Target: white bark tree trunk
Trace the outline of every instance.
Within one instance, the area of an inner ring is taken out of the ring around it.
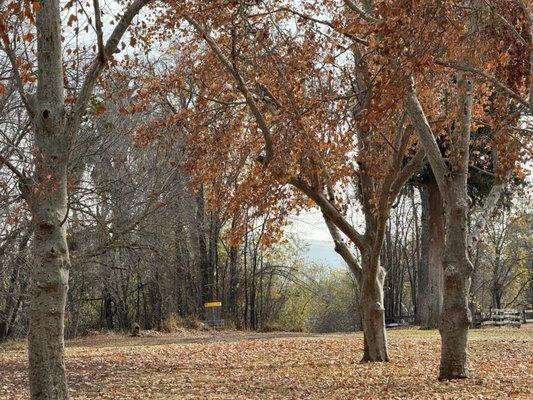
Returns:
[[[439,329],[442,341],[439,379],[460,379],[469,377],[467,358],[467,337],[470,319],[469,315],[468,296],[473,268],[468,255],[469,236],[467,222],[469,203],[467,187],[471,115],[473,98],[472,91],[473,82],[462,74],[457,75],[458,88],[458,111],[457,120],[452,132],[452,154],[448,166],[442,156],[430,126],[419,102],[413,84],[406,98],[406,109],[424,147],[444,201],[446,220],[446,243],[443,260],[444,278],[443,307]]]
[[[362,275],[361,296],[361,307],[364,337],[364,354],[362,362],[372,362],[389,361],[385,323],[384,293],[383,288],[385,277],[385,271],[379,264],[379,260],[373,260],[369,257],[363,254],[363,271],[376,271],[376,273],[366,273]]]
[[[440,379],[460,379],[469,377],[467,358],[467,336],[470,323],[470,313],[468,305],[468,297],[473,267],[469,259],[468,245],[469,235],[468,227],[469,199],[467,191],[471,118],[473,98],[473,82],[463,74],[458,74],[458,111],[457,122],[452,132],[452,145],[454,158],[451,162],[451,168],[448,189],[443,195],[445,199],[446,221],[446,244],[443,261],[444,271],[444,281],[443,308],[439,330],[442,338],[441,346]]]
[[[70,262],[66,238],[66,230],[62,221],[67,210],[66,191],[66,184],[61,184],[60,188],[48,190],[37,198],[32,200],[32,212],[35,225],[35,232],[33,254],[35,262],[32,273],[33,280],[30,292],[29,325],[28,345],[29,349],[29,370],[30,392],[33,399],[68,399],[66,372],[64,360],[64,321]],[[65,181],[64,177],[58,177]]]
[[[122,17],[117,23],[105,46],[99,41],[99,53],[90,66],[72,111],[67,115],[64,100],[64,85],[60,9],[60,0],[40,0],[41,7],[36,16],[37,44],[37,88],[35,94],[26,94],[20,82],[18,89],[31,121],[34,135],[35,154],[34,159],[35,170],[32,179],[19,172],[21,191],[29,206],[34,226],[33,259],[35,263],[31,273],[32,280],[30,296],[28,346],[29,350],[29,374],[30,392],[32,400],[64,400],[69,398],[64,357],[64,324],[70,262],[66,234],[66,221],[68,214],[67,182],[68,176],[68,165],[74,140],[97,78],[105,66],[107,55],[114,53],[120,40],[134,17],[149,0],[135,0],[125,11]],[[97,23],[97,34],[101,40],[101,26]],[[17,65],[13,63],[12,67],[16,69]]]
[[[62,66],[61,43],[60,6],[58,0],[43,0],[36,21],[38,45],[38,86],[35,96],[31,98],[32,111],[31,116],[37,152],[35,158],[35,171],[32,185],[26,189],[25,196],[29,204],[35,229],[33,248],[34,263],[30,293],[28,346],[29,350],[29,371],[30,391],[32,399],[68,399],[68,393],[64,355],[64,341],[63,336],[66,298],[70,263],[66,237],[65,220],[67,212],[67,169],[71,140],[66,134],[66,119],[64,105],[63,70]]]

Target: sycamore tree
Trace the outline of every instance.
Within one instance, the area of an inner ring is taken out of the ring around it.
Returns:
[[[464,8],[457,2],[450,1],[437,5],[426,4],[426,28],[403,33],[421,38],[418,44],[408,47],[414,62],[419,68],[409,68],[411,83],[406,85],[405,105],[411,121],[423,145],[443,199],[445,215],[446,240],[443,258],[444,278],[443,308],[439,328],[442,339],[440,379],[465,378],[469,376],[467,357],[467,335],[469,324],[468,294],[473,267],[468,254],[496,207],[511,173],[524,164],[527,153],[522,152],[523,141],[531,139],[516,135],[522,113],[529,112],[528,97],[530,70],[528,50],[531,46],[530,15],[521,2],[469,2],[470,7]],[[468,168],[472,161],[470,157],[471,129],[481,126],[491,130],[491,141],[487,145],[492,153],[495,177],[492,188],[484,202],[483,210],[469,230],[469,213],[471,200],[468,195]],[[442,154],[437,143],[436,135],[447,143],[447,152]],[[397,18],[407,18],[412,10],[398,9]],[[438,43],[426,33],[433,29],[440,33]],[[491,71],[481,73],[481,68]]]
[[[64,358],[64,321],[70,262],[66,235],[68,214],[69,166],[76,137],[98,79],[108,64],[114,62],[114,54],[124,47],[120,43],[130,24],[149,0],[137,0],[123,3],[118,15],[102,13],[98,0],[84,4],[56,0],[24,1],[4,1],[0,3],[0,23],[1,49],[11,64],[11,73],[31,128],[25,140],[32,149],[33,160],[28,171],[7,159],[0,159],[0,167],[6,167],[19,179],[19,189],[30,211],[34,228],[29,317],[29,378],[31,399],[69,399]],[[103,20],[109,21],[109,26],[104,35]]]
[[[172,12],[160,17],[167,25],[173,23],[180,34],[180,68],[153,83],[146,96],[164,90],[169,92],[168,100],[178,106],[175,113],[165,118],[166,126],[185,133],[189,139],[187,150],[190,156],[189,168],[202,182],[209,182],[234,169],[240,169],[236,186],[211,196],[226,201],[233,210],[248,206],[258,215],[268,214],[269,237],[275,239],[290,213],[312,206],[319,206],[334,239],[337,250],[347,262],[360,284],[365,347],[363,361],[389,361],[384,319],[383,285],[385,274],[379,260],[390,210],[402,186],[422,163],[425,154],[417,145],[400,103],[392,107],[373,104],[374,79],[379,69],[364,59],[361,44],[369,44],[345,27],[353,21],[340,16],[334,21],[322,20],[279,3],[256,4],[213,2],[208,5],[179,1],[168,3],[175,7]],[[138,139],[143,141],[161,133],[161,124],[151,121],[138,130]],[[357,204],[364,213],[363,228],[350,219],[347,211],[349,202]],[[329,4],[325,3],[318,7],[310,3],[304,6],[310,12],[328,8]],[[193,100],[186,105],[178,101],[181,93],[189,93]],[[361,255],[358,260],[345,237],[357,247]],[[345,5],[341,2],[339,10],[345,12]],[[348,188],[355,188],[356,197]]]
[[[234,186],[211,196],[227,202],[234,211],[247,204],[260,216],[268,212],[270,232],[279,232],[288,214],[314,205],[320,208],[340,253],[351,268],[361,287],[365,348],[364,361],[388,361],[383,312],[383,271],[379,259],[388,216],[400,189],[422,162],[426,151],[444,201],[447,231],[444,262],[445,292],[441,327],[442,343],[441,378],[459,378],[468,376],[466,360],[467,302],[469,271],[467,229],[469,202],[466,189],[471,123],[492,129],[491,149],[498,178],[473,229],[474,242],[493,210],[508,177],[522,157],[519,148],[519,117],[528,106],[530,35],[530,11],[519,1],[509,8],[504,1],[465,3],[461,1],[432,2],[352,1],[325,1],[317,2],[256,3],[168,1],[172,10],[159,16],[168,37],[179,37],[180,56],[187,67],[170,73],[156,83],[146,97],[156,89],[188,94],[189,101],[165,119],[164,126],[183,132],[189,139],[190,169],[201,181],[211,181],[229,169],[240,169]],[[349,204],[357,203],[364,215],[363,228],[346,216]],[[163,124],[159,123],[156,131],[147,124],[138,131],[141,141],[160,134]],[[451,144],[444,155],[436,144],[433,129]],[[484,77],[483,83],[474,89],[471,73]],[[472,66],[477,56],[491,74]],[[355,257],[345,238],[359,249],[361,258]],[[424,147],[420,148],[413,134],[415,130]],[[175,94],[166,99],[176,105]],[[348,189],[355,188],[356,202]],[[417,89],[408,82],[415,80]]]
[[[303,4],[304,12],[279,5],[220,7],[215,9],[188,7],[182,17],[202,38],[213,53],[204,55],[203,65],[207,65],[215,90],[210,97],[229,95],[246,113],[241,117],[250,135],[244,136],[244,143],[256,143],[245,150],[257,160],[248,167],[255,185],[248,188],[256,201],[260,192],[273,205],[276,198],[303,194],[321,208],[334,236],[340,231],[361,250],[361,268],[353,268],[360,276],[366,351],[365,360],[388,360],[383,322],[382,275],[379,259],[385,223],[397,192],[423,158],[422,150],[414,152],[410,123],[415,128],[424,148],[443,197],[447,227],[444,254],[444,302],[440,330],[442,337],[441,378],[467,378],[466,335],[468,327],[468,307],[466,298],[471,267],[468,258],[468,248],[476,239],[496,205],[510,173],[521,161],[520,138],[515,133],[521,113],[528,110],[531,67],[529,61],[531,46],[530,11],[520,1],[508,8],[506,2],[472,2],[469,8],[459,1],[406,3],[402,2],[331,2]],[[471,127],[473,123],[491,128],[491,146],[497,178],[469,238],[467,225],[469,206],[467,183]],[[347,221],[335,192],[351,179],[357,189],[365,218],[365,233],[361,234]],[[448,154],[441,155],[431,128],[441,131],[444,140],[450,142]],[[351,265],[356,265],[356,260],[338,237],[337,245]],[[476,89],[473,84],[474,73],[485,79]],[[477,57],[491,74],[473,66]],[[424,116],[418,97],[424,102],[429,119]],[[414,79],[419,83],[419,92],[408,82]],[[289,16],[296,18],[291,24],[282,22]]]

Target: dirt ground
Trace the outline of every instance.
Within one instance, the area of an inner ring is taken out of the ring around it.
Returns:
[[[389,345],[392,361],[388,363],[359,364],[362,354],[362,337],[361,333],[316,335],[298,333],[184,332],[177,334],[163,334],[149,332],[138,338],[109,334],[98,334],[67,342],[67,365],[72,399],[83,399],[328,399],[499,399],[506,398],[533,399],[533,326],[529,324],[519,329],[511,328],[472,330],[470,334],[469,355],[472,379],[452,382],[441,382],[437,380],[440,341],[437,331],[423,331],[415,329],[399,329],[389,331]],[[26,345],[22,342],[12,342],[0,346],[0,400],[28,399]]]

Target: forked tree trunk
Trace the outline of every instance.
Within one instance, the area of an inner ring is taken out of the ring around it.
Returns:
[[[440,379],[460,379],[469,377],[467,358],[467,336],[470,323],[470,314],[468,304],[468,297],[473,267],[469,259],[468,247],[469,243],[468,215],[469,209],[469,199],[467,190],[469,155],[470,131],[473,97],[473,82],[461,73],[457,76],[458,86],[458,115],[457,122],[452,132],[452,146],[458,157],[454,161],[450,172],[448,185],[442,185],[441,191],[445,199],[446,221],[446,246],[443,260],[444,272],[444,281],[443,308],[440,327],[440,332],[442,340],[441,346]]]
[[[406,100],[406,109],[424,147],[444,201],[444,207],[446,214],[446,245],[443,259],[444,275],[443,307],[439,329],[441,336],[441,357],[439,379],[452,379],[465,378],[469,376],[467,360],[467,337],[469,322],[468,296],[471,276],[473,268],[468,257],[469,233],[467,223],[469,204],[467,185],[469,158],[470,129],[471,123],[473,95],[473,82],[462,74],[457,74],[458,93],[457,97],[458,111],[457,120],[451,132],[452,140],[451,146],[455,157],[450,157],[447,164],[443,158],[427,119],[418,100],[414,84],[410,87]]]
[[[460,379],[469,377],[467,358],[467,337],[470,320],[470,316],[468,304],[468,297],[472,267],[471,263],[468,258],[467,245],[468,233],[466,219],[469,205],[459,203],[451,207],[447,217],[447,224],[446,247],[443,261],[444,269],[444,299],[441,320],[439,328],[442,340],[441,345],[440,379]]]
[[[372,261],[363,255],[363,272],[361,290],[361,305],[364,339],[364,351],[363,362],[370,362],[389,361],[385,323],[385,314],[383,288],[385,277],[385,270],[379,265],[379,261]],[[372,268],[372,262],[377,263]],[[371,273],[375,271],[378,273]]]
[[[476,242],[488,219],[495,209],[507,179],[497,179],[488,196],[479,220],[475,223],[473,232],[469,235],[467,220],[470,200],[467,192],[470,134],[473,98],[473,81],[462,73],[456,75],[458,88],[457,105],[458,117],[451,131],[453,156],[445,161],[417,97],[413,80],[405,100],[406,109],[424,147],[444,200],[444,208],[446,212],[446,246],[443,260],[444,278],[443,308],[439,330],[442,337],[440,370],[439,379],[460,379],[469,377],[467,358],[467,337],[470,319],[468,303],[468,296],[473,268],[469,258],[469,248]]]
[[[361,266],[341,237],[337,228],[324,213],[324,220],[335,244],[335,250],[344,260],[352,273],[356,279],[360,291],[359,306],[362,326],[363,328],[364,352],[361,362],[385,361],[389,361],[385,328],[385,319],[383,292],[383,288],[385,277],[385,272],[383,268],[376,263],[373,270],[370,269],[372,266],[369,255],[363,255],[362,260],[362,268]]]

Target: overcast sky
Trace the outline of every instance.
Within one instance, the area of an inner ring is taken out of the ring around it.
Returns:
[[[315,209],[303,212],[300,215],[291,217],[292,225],[288,228],[288,232],[295,234],[306,240],[315,240],[332,242],[331,237],[323,220],[321,212]]]

